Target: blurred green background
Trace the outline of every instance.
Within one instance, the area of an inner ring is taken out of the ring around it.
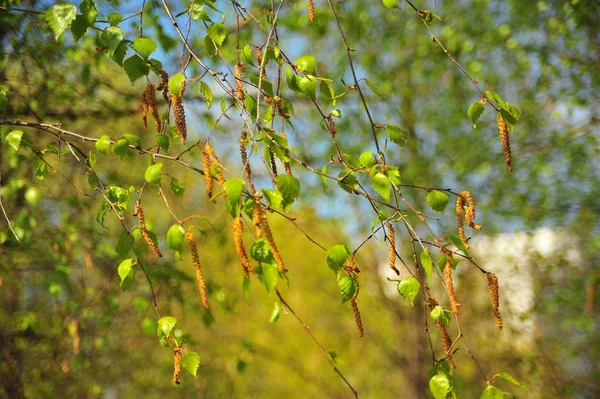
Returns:
[[[462,306],[461,330],[487,377],[505,370],[527,386],[527,390],[499,381],[497,385],[521,398],[600,398],[600,345],[598,299],[600,236],[599,164],[600,4],[596,1],[440,1],[413,2],[443,18],[430,25],[438,38],[484,89],[496,91],[522,111],[512,139],[514,173],[506,172],[493,114],[488,109],[474,129],[465,112],[480,96],[432,40],[424,26],[405,2],[399,10],[390,10],[379,2],[334,2],[360,76],[371,80],[382,90],[383,98],[363,88],[376,122],[399,124],[410,133],[405,148],[388,148],[387,162],[399,166],[403,183],[471,191],[479,203],[477,220],[485,227],[471,241],[476,262],[499,276],[504,331],[496,331],[484,276],[462,261],[454,280]],[[163,173],[177,177],[187,188],[182,198],[166,193],[178,216],[201,214],[210,221],[198,246],[210,294],[211,313],[202,310],[189,252],[178,261],[171,253],[156,262],[140,236],[135,238],[155,285],[162,314],[176,316],[187,346],[201,355],[197,378],[183,373],[181,386],[172,384],[172,350],[160,346],[156,334],[156,320],[146,279],[139,271],[132,286],[122,290],[116,268],[122,259],[115,249],[122,229],[110,214],[104,229],[95,220],[102,198],[88,188],[86,175],[68,151],[46,157],[64,177],[52,172],[43,182],[34,177],[31,152],[15,151],[4,139],[11,129],[3,125],[0,146],[2,202],[23,243],[15,242],[4,220],[0,232],[0,397],[149,398],[349,398],[351,393],[298,322],[286,312],[275,324],[268,321],[277,298],[253,279],[247,303],[242,290],[243,275],[231,239],[229,214],[206,200],[202,176],[167,162]],[[429,398],[428,377],[431,359],[420,295],[412,307],[399,297],[387,266],[387,245],[379,235],[362,247],[357,257],[361,280],[360,306],[366,336],[358,337],[350,304],[341,304],[335,277],[326,265],[326,253],[285,219],[274,214],[269,216],[279,248],[289,270],[289,287],[281,280],[278,286],[285,299],[332,357],[362,398]],[[57,43],[43,17],[22,10],[45,11],[52,1],[0,1],[0,83],[9,89],[4,119],[62,123],[65,129],[93,137],[135,134],[149,147],[154,142],[154,126],[141,127],[139,99],[145,84],[132,85],[121,68],[98,51],[100,36],[92,31],[74,46],[69,32]],[[302,195],[289,214],[306,233],[325,247],[346,242],[353,249],[369,236],[374,215],[368,204],[329,183],[324,194],[320,179],[292,166],[302,185]],[[326,2],[316,1],[315,23],[310,24],[305,1],[285,1],[280,15],[279,46],[291,60],[308,53],[316,57],[319,75],[335,79],[336,92],[352,82],[343,45]],[[294,105],[294,129],[285,128],[293,152],[319,170],[334,150],[309,102],[289,90],[284,92]],[[369,124],[355,92],[339,102],[338,138],[344,153],[356,156],[373,147]],[[181,70],[181,47],[159,1],[149,0],[144,7],[144,34],[160,43],[159,57],[171,76]],[[121,160],[114,154],[98,155],[96,169],[108,184],[141,187],[148,159],[132,151]],[[185,99],[190,142],[206,137],[215,123],[222,94],[215,88],[214,106],[208,108],[198,87],[190,84]],[[211,139],[221,158],[242,176],[236,150],[241,124],[234,112],[216,126]],[[461,344],[456,355],[455,390],[459,398],[477,398],[486,385]],[[158,235],[160,248],[172,220],[160,197],[148,191],[143,204],[149,228]],[[230,1],[216,1],[232,31],[222,49],[226,61],[206,56],[206,63],[219,70],[236,63],[235,19]],[[140,1],[100,1],[99,20],[112,11],[131,16],[141,9]],[[249,22],[240,29],[240,42],[261,45],[268,34]],[[454,233],[456,220],[450,208],[431,225],[438,234]],[[409,235],[397,228],[398,252],[413,265]],[[203,55],[204,25],[192,20],[190,42]],[[58,143],[44,132],[23,129],[39,148]],[[421,209],[427,209],[424,190],[404,189],[403,194]],[[241,4],[261,19],[271,1],[248,1]],[[446,307],[447,301],[436,276],[429,285]],[[138,17],[121,25],[134,38],[139,29]],[[271,188],[267,173],[254,168],[259,185]],[[131,206],[125,222],[131,228],[138,225]],[[201,71],[192,61],[187,77],[200,77]],[[177,1],[168,3],[178,14],[189,5]],[[201,168],[199,151],[185,159]],[[441,354],[437,331],[432,331],[433,347]],[[426,238],[427,230],[413,217],[418,232]],[[82,187],[87,197],[67,183],[65,178]],[[184,149],[173,139],[173,155]],[[94,145],[77,143],[88,152]]]

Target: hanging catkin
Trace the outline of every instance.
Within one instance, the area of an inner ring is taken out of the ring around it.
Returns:
[[[143,237],[147,244],[155,255],[159,257],[163,256],[156,244],[152,239],[147,229],[143,209],[142,209],[140,200],[137,200],[135,205],[134,216],[138,217],[140,228]]]
[[[189,230],[184,234],[187,240],[190,247],[190,252],[191,252],[200,294],[203,307],[207,309],[209,308],[208,297],[205,280],[203,272],[193,234]]]

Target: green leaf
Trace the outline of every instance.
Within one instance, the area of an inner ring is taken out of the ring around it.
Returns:
[[[443,272],[448,259],[447,255],[443,254],[438,260],[438,268]],[[457,264],[461,262],[461,258],[453,258],[452,261],[452,268],[455,269],[457,265]]]
[[[88,26],[93,26],[98,15],[98,11],[96,3],[92,0],[84,0],[80,3],[79,7],[81,11],[83,17]]]
[[[467,114],[472,123],[474,128],[476,127],[476,124],[481,115],[485,109],[483,105],[481,103],[477,102],[473,102],[469,108]]]
[[[8,105],[8,93],[9,89],[8,86],[4,85],[0,85],[0,113],[2,113],[6,112]]]
[[[426,200],[430,207],[439,214],[443,213],[449,201],[448,196],[444,193],[437,190],[432,190],[427,196]]]
[[[245,181],[240,178],[233,178],[225,181],[224,186],[224,190],[227,196],[226,208],[233,218],[239,216],[239,199],[244,189],[245,185]]]
[[[109,23],[111,26],[115,26],[119,24],[123,19],[123,15],[119,13],[110,13],[107,15],[107,19]]]
[[[244,276],[243,285],[243,292],[246,303],[250,304],[249,298],[250,286],[251,282],[250,279]]]
[[[155,41],[151,39],[147,38],[139,38],[134,41],[131,45],[135,51],[145,59],[147,59],[158,47]]]
[[[338,285],[340,292],[342,296],[342,303],[344,303],[356,295],[357,291],[357,284],[355,276],[346,276],[338,279]]]
[[[451,312],[438,305],[434,307],[434,309],[430,312],[431,316],[434,320],[438,321],[446,326],[449,325]]]
[[[275,180],[277,188],[282,195],[283,200],[282,202],[282,206],[285,211],[288,211],[300,192],[300,183],[294,176],[285,174],[286,175],[279,175]]]
[[[275,302],[274,307],[274,308],[269,319],[269,323],[274,323],[280,318],[282,311],[281,307],[279,303],[280,302]]]
[[[402,129],[398,125],[386,124],[386,130],[391,141],[398,145],[400,147],[404,146],[408,137],[408,132]]]
[[[180,180],[175,177],[171,177],[170,182],[170,188],[173,193],[177,196],[181,197],[183,196],[185,191],[185,187],[181,182]]]
[[[128,144],[133,146],[136,147],[141,147],[141,140],[138,136],[131,134],[123,134],[123,138],[125,138],[128,142]]]
[[[123,261],[122,261],[118,267],[118,273],[120,277],[121,281],[121,285],[125,279],[129,274],[131,272],[133,261],[134,260],[130,258]]]
[[[469,256],[469,253],[465,245],[459,237],[455,235],[450,235],[449,238],[452,243],[461,251],[467,256]]]
[[[123,65],[123,61],[127,51],[127,44],[124,40],[119,43],[119,44],[116,49],[113,53],[108,53],[109,58],[111,59],[119,65],[121,66]]]
[[[159,134],[157,135],[156,136],[156,141],[157,143],[163,151],[167,152],[169,150],[170,144],[170,140],[168,135],[164,134]]]
[[[212,91],[208,85],[204,81],[200,81],[200,91],[204,98],[209,108],[211,107],[213,100],[213,95]]]
[[[446,399],[446,395],[450,392],[451,388],[451,384],[446,374],[441,373],[432,377],[429,382],[429,386],[432,394],[435,399]]]
[[[375,164],[375,160],[373,156],[373,152],[371,150],[364,152],[360,155],[359,160],[359,161],[361,165],[369,168],[373,166]]]
[[[122,138],[118,140],[112,145],[112,150],[115,154],[121,158],[122,158],[128,149],[129,147],[129,143],[126,138]]]
[[[341,188],[350,193],[354,193],[352,189],[358,187],[358,182],[355,174],[351,170],[346,168],[338,174],[337,178],[344,178],[337,183]]]
[[[497,388],[492,385],[489,385],[482,393],[480,397],[480,399],[503,399],[504,395],[503,391]]]
[[[150,71],[148,66],[144,60],[138,56],[134,55],[123,62],[123,67],[127,74],[132,84],[138,79],[142,77],[147,75]]]
[[[511,131],[514,129],[514,126],[518,121],[520,117],[520,111],[513,105],[509,103],[504,103],[500,112],[500,113]]]
[[[89,27],[83,15],[78,14],[75,19],[72,23],[70,28],[72,33],[74,42],[78,42],[86,33]]]
[[[171,226],[167,233],[167,245],[170,249],[180,253],[183,249],[183,244],[184,240],[185,230],[181,225],[177,224]]]
[[[23,132],[18,130],[14,130],[9,133],[6,137],[6,141],[7,141],[9,145],[13,147],[15,151],[18,151],[22,138],[22,137],[24,133]]]
[[[65,3],[55,5],[47,9],[45,16],[46,19],[54,33],[55,39],[57,41],[62,34],[71,24],[75,20],[77,13],[77,9],[75,5]]]
[[[168,88],[170,93],[179,96],[180,90],[183,82],[186,78],[184,74],[182,73],[178,73],[170,78],[168,82]]]
[[[151,183],[155,184],[159,184],[161,180],[162,176],[162,168],[163,164],[161,163],[157,163],[155,164],[150,166],[146,169],[145,174],[145,180]]]
[[[262,191],[268,203],[274,208],[281,208],[281,203],[282,205],[283,198],[280,192],[276,190],[268,189],[263,189]]]
[[[294,63],[296,66],[298,72],[303,72],[310,75],[316,75],[316,62],[314,57],[310,55],[306,55],[297,59]]]
[[[249,64],[253,66],[255,66],[253,57],[253,53],[252,49],[250,45],[246,45],[240,52],[241,58],[242,59],[244,63]]]
[[[258,238],[251,247],[250,250],[251,257],[258,262],[272,262],[272,256],[271,252],[270,247],[267,240],[263,238]]]
[[[114,52],[120,44],[124,37],[124,33],[122,29],[115,26],[111,26],[103,31],[102,36],[102,40],[104,44],[106,44],[110,54],[114,53]]]
[[[516,379],[506,372],[501,372],[496,374],[497,377],[500,377],[517,386],[525,388],[523,387],[526,387],[519,382]]]
[[[170,336],[173,329],[177,322],[176,318],[169,316],[168,316],[160,318],[157,322],[157,335],[160,337],[168,338]]]
[[[497,105],[502,108],[504,105],[504,103],[500,96],[495,92],[491,91],[485,91],[485,96],[486,94],[487,99],[492,101]]]
[[[223,45],[228,33],[228,27],[220,23],[214,23],[208,27],[207,31],[208,37],[210,37],[219,47]]]
[[[420,255],[420,259],[422,266],[426,273],[428,278],[431,278],[432,271],[433,267],[432,260],[426,248]]]
[[[47,165],[44,161],[40,156],[36,156],[35,158],[34,156],[34,171],[35,175],[38,180],[44,180],[46,176],[48,176],[49,171],[48,173]]]
[[[504,391],[504,395],[506,396],[506,399],[517,399],[515,395],[511,393],[505,392]]]
[[[391,183],[389,179],[385,174],[381,173],[377,173],[371,177],[371,183],[373,188],[388,202],[390,198]]]
[[[115,246],[116,253],[124,257],[128,254],[131,248],[130,237],[130,235],[124,232],[119,236],[119,238],[117,244],[116,248]]]
[[[420,286],[420,284],[416,278],[412,277],[408,277],[399,282],[397,286],[398,293],[405,299],[410,302],[411,306],[414,306],[414,300],[418,293]]]
[[[279,273],[277,265],[273,263],[264,263],[256,268],[259,279],[263,284],[269,293],[273,292],[276,285],[279,277]]]
[[[197,352],[191,351],[187,351],[183,356],[181,362],[181,366],[187,370],[191,375],[196,376],[200,363],[200,358]]]
[[[399,171],[397,167],[394,167],[388,166],[385,172],[385,174],[395,186],[401,184]]]
[[[317,79],[313,75],[308,75],[301,78],[298,84],[300,91],[309,96],[312,100],[316,100]]]
[[[345,245],[334,245],[328,249],[327,254],[327,263],[330,269],[337,274],[341,270],[343,266],[351,255],[350,249]]]
[[[193,20],[207,21],[210,22],[211,20],[207,13],[203,4],[199,4],[195,2],[193,2],[190,7],[188,12],[190,16]]]
[[[255,98],[249,95],[247,95],[244,102],[249,114],[254,121],[255,116],[256,118],[257,112],[257,103]]]
[[[369,79],[365,79],[365,81],[372,91],[378,96],[383,98],[384,97],[382,93],[378,87],[370,80]],[[396,0],[393,1],[396,2]]]

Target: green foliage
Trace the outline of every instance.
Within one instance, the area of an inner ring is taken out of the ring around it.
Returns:
[[[171,77],[168,82],[168,88],[170,93],[177,96],[179,95],[181,87],[183,82],[186,78],[184,74],[182,73],[177,73],[177,74]]]
[[[18,151],[22,140],[23,134],[23,132],[18,130],[13,130],[15,131],[12,131],[6,136],[6,140],[11,147],[16,151]]]
[[[77,9],[75,5],[66,3],[54,5],[48,8],[45,15],[46,20],[53,31],[55,38],[57,41],[62,34],[71,24],[75,20],[77,13]]]
[[[432,190],[427,196],[426,200],[430,207],[439,214],[443,213],[449,201],[448,196],[444,193],[440,191],[436,190]]]
[[[275,302],[273,311],[272,312],[269,319],[269,323],[275,323],[280,317],[282,312],[281,305],[278,303],[280,302]]]
[[[138,38],[131,44],[132,48],[141,56],[146,59],[156,50],[158,46],[154,40],[147,38]]]
[[[167,247],[172,250],[178,252],[176,253],[181,253],[183,249],[183,244],[184,240],[185,230],[181,225],[175,224],[170,227],[167,233]]]
[[[408,132],[404,130],[398,126],[390,124],[386,125],[386,130],[391,141],[401,147],[405,145],[408,138]]]
[[[357,292],[357,284],[356,277],[353,275],[349,276],[344,276],[338,280],[338,285],[342,298],[342,303],[346,302],[355,296]]]
[[[421,252],[420,258],[421,264],[426,273],[427,277],[431,280],[432,269],[433,271],[433,266],[431,258],[427,249],[426,249]]]
[[[349,248],[345,245],[334,245],[328,249],[327,254],[327,263],[330,269],[335,273],[338,274],[346,262],[350,257],[351,253]]]
[[[156,164],[149,166],[146,170],[144,176],[145,176],[145,180],[149,182],[150,183],[156,184],[160,184],[160,183],[162,176],[162,168],[163,164],[161,163],[156,163]]]
[[[469,108],[467,114],[472,123],[474,128],[476,127],[476,124],[484,110],[485,110],[484,106],[481,103],[477,102],[473,102]]]
[[[244,189],[245,185],[245,181],[240,178],[233,178],[225,181],[224,185],[224,189],[227,196],[227,200],[226,204],[227,210],[233,218],[239,215],[240,207],[240,197]]]
[[[414,300],[418,293],[420,288],[420,283],[416,278],[412,277],[408,277],[399,282],[397,286],[397,290],[399,294],[411,304],[411,306],[414,306]]]
[[[282,197],[282,201],[281,206],[288,212],[291,206],[298,196],[300,192],[300,183],[293,175],[279,175],[275,180],[278,191],[280,192]]]
[[[450,322],[450,316],[451,312],[445,309],[438,305],[434,307],[430,314],[433,319],[447,326]]]
[[[181,364],[183,368],[187,370],[191,374],[195,377],[200,364],[200,358],[197,352],[191,351],[186,351],[182,358]]]
[[[497,388],[492,385],[489,385],[482,393],[480,397],[480,399],[504,399],[504,392]]]

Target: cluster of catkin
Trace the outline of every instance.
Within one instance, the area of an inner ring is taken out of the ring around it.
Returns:
[[[138,218],[140,231],[142,232],[142,235],[147,244],[155,255],[159,257],[163,256],[158,247],[156,243],[151,237],[147,229],[145,219],[144,213],[140,200],[137,200],[135,204],[134,212],[133,216],[137,216]]]
[[[234,240],[235,248],[238,255],[241,261],[242,267],[246,278],[249,278],[250,272],[254,272],[255,268],[251,264],[245,249],[243,241],[243,220],[241,216],[238,216],[233,219],[232,228]]]
[[[489,272],[486,273],[488,285],[488,289],[491,301],[497,328],[501,331],[503,328],[503,324],[501,316],[499,310],[499,290],[498,277],[493,273]]]
[[[446,262],[444,269],[444,277],[447,290],[452,310],[454,312],[457,314],[461,313],[459,309],[460,305],[456,298],[452,276],[452,272],[453,268],[452,265],[453,257],[451,251],[445,251],[446,255],[447,255]]]
[[[181,143],[185,145],[187,137],[187,130],[185,116],[185,111],[183,105],[182,98],[185,91],[186,85],[186,81],[183,79],[180,89],[179,93],[171,93],[171,103],[173,108],[176,130],[181,139]]]
[[[441,322],[436,320],[436,325],[440,333],[442,346],[446,359],[452,368],[456,369],[456,365],[451,352],[452,348],[452,340],[447,330],[445,325]],[[430,297],[427,302],[427,306],[432,309],[439,304],[434,297]]]
[[[238,61],[235,66],[235,73],[236,87],[235,91],[236,97],[240,100],[244,100],[245,96],[243,89],[242,73],[245,72],[245,68],[244,64]]]
[[[315,16],[315,12],[313,0],[308,0],[309,20],[310,18],[311,23],[314,22]]]
[[[358,278],[360,271],[356,265],[354,260],[352,257],[348,262],[343,269],[346,276],[354,276],[356,280],[357,286],[357,290],[354,296],[350,299],[353,312],[358,333],[360,337],[364,337],[364,330],[361,315],[358,307],[357,300],[358,295],[360,291],[360,286]]]
[[[505,163],[509,171],[512,172],[512,164],[511,166],[512,157],[510,145],[509,132],[506,122],[500,114],[498,114],[497,123],[498,130],[505,159]]]
[[[200,294],[203,307],[207,309],[209,308],[208,299],[208,295],[205,280],[196,245],[195,238],[191,232],[187,231],[185,234],[185,237],[188,242],[190,249],[194,266]]]
[[[469,191],[462,191],[456,199],[455,210],[457,218],[458,229],[460,238],[464,243],[466,248],[470,248],[467,238],[465,234],[464,225],[465,220],[470,227],[476,230],[480,230],[483,227],[473,222],[476,216],[475,201]]]
[[[142,111],[142,117],[143,123],[145,128],[147,128],[147,116],[149,110],[160,133],[161,130],[161,123],[158,111],[158,108],[156,100],[156,87],[149,81],[142,95],[141,101]]]
[[[180,384],[181,365],[183,354],[183,349],[178,346],[174,348],[174,363],[173,382],[178,385]]]
[[[396,257],[396,250],[395,246],[396,242],[395,237],[395,231],[392,224],[389,221],[385,224],[388,234],[387,233],[389,248],[389,267],[398,275],[400,274],[399,270],[395,267]]]
[[[206,187],[207,195],[209,199],[214,201],[213,198],[213,183],[211,170],[214,169],[217,174],[217,180],[219,184],[222,189],[224,188],[225,179],[222,167],[217,156],[214,151],[211,145],[207,143],[203,150],[203,161],[204,175]],[[223,190],[222,196],[226,199],[226,194]]]

